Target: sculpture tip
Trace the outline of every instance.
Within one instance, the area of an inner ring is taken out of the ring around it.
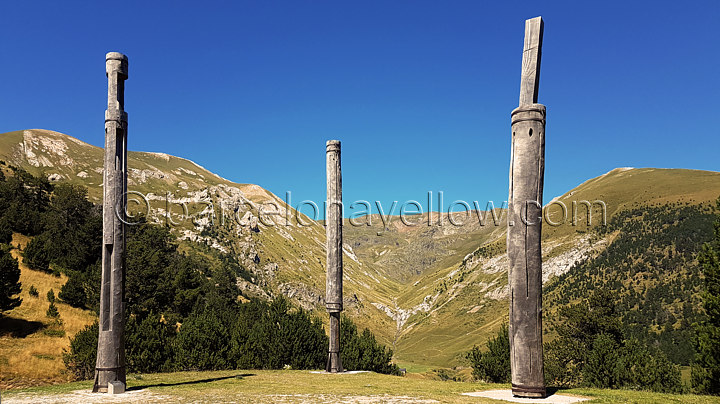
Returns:
[[[127,56],[119,52],[108,52],[106,55],[106,61],[109,60],[115,60],[126,61],[128,60]]]

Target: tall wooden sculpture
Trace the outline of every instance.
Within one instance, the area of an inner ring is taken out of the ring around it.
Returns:
[[[546,114],[545,106],[537,103],[543,29],[543,22],[540,16],[526,21],[519,107],[511,113],[512,140],[507,247],[509,262],[510,305],[509,332],[511,359],[512,391],[514,395],[524,397],[542,397],[546,395],[543,370],[542,319],[542,285],[541,222],[544,168],[545,120]]]
[[[342,290],[343,278],[342,222],[343,218],[342,205],[341,143],[337,140],[329,140],[326,145],[327,195],[326,230],[327,255],[326,264],[327,271],[326,276],[326,305],[330,318],[330,329],[329,352],[325,371],[335,373],[343,371],[340,355],[340,314],[343,309],[343,295]]]
[[[111,52],[106,55],[106,72],[108,80],[108,107],[105,113],[105,138],[103,218],[102,275],[99,321],[99,332],[94,391],[116,393],[124,391],[126,381],[124,334],[125,242],[124,226],[127,195],[127,115],[124,110],[124,82],[128,77],[128,60],[125,55],[115,52]]]

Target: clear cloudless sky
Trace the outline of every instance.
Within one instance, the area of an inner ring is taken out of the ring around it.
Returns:
[[[427,191],[443,191],[446,205],[456,199],[501,202],[507,198],[510,145],[510,113],[518,104],[524,20],[542,14],[545,24],[539,102],[547,106],[545,201],[616,167],[676,167],[718,171],[720,167],[720,51],[720,2],[657,1],[650,3],[632,2],[368,1],[128,2],[4,1],[0,7],[0,132],[32,128],[52,129],[102,147],[106,101],[105,52],[117,50],[129,56],[130,77],[126,84],[126,109],[129,114],[129,149],[164,152],[190,159],[235,182],[256,183],[282,197],[291,190],[293,201],[325,199],[325,140],[341,139],[345,204],[360,199],[381,201],[386,212],[392,200],[418,199],[426,208]]]

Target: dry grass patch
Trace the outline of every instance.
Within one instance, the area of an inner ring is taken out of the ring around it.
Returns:
[[[87,325],[95,321],[96,317],[91,311],[74,308],[58,300],[55,301],[63,324],[59,325],[45,314],[49,306],[46,294],[52,289],[56,296],[68,278],[64,275],[58,276],[29,269],[22,261],[21,251],[29,243],[29,238],[18,234],[14,234],[12,244],[14,248],[10,253],[18,260],[21,272],[20,281],[22,285],[21,297],[22,305],[4,314],[0,321],[0,389],[13,388],[68,381],[71,377],[66,373],[62,358],[63,349],[69,349],[69,337],[73,336]],[[31,296],[29,292],[31,285],[38,290],[38,297]]]

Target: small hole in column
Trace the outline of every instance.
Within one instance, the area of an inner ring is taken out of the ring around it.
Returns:
[[[529,136],[531,137],[533,135],[533,131],[531,127],[529,130]]]

